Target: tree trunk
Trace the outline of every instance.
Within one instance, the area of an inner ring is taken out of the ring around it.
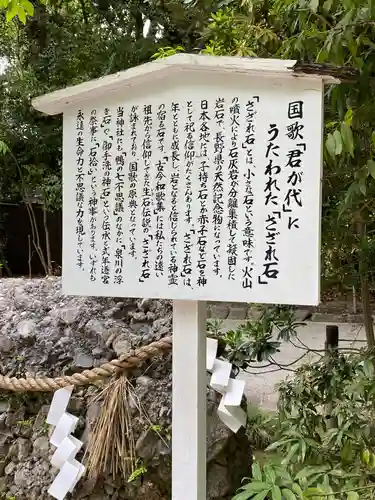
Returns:
[[[47,215],[46,203],[44,199],[43,208],[43,220],[45,235],[46,250],[47,266],[47,273],[50,277],[53,273],[51,255],[50,243],[50,239],[48,225],[48,219]]]
[[[372,350],[375,346],[375,342],[373,322],[370,298],[370,291],[368,275],[368,268],[367,257],[365,249],[366,245],[366,225],[362,219],[358,224],[358,234],[360,239],[359,244],[359,272],[361,288],[361,293],[363,312],[363,318],[365,329],[368,348]]]
[[[353,310],[353,314],[357,314],[357,298],[356,287],[354,286],[352,286],[352,296]]]
[[[339,329],[337,325],[327,325],[326,328],[325,353],[326,361],[328,367],[330,367],[333,360],[338,354],[339,340]],[[337,428],[337,419],[332,415],[333,409],[333,404],[332,400],[326,404],[325,409],[325,417],[327,420],[327,429]]]

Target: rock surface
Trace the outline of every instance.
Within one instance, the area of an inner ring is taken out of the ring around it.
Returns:
[[[60,278],[45,279],[0,279],[0,373],[15,376],[36,374],[54,376],[79,372],[101,364],[135,348],[171,334],[172,322],[172,308],[168,301],[114,298],[68,297],[62,295]],[[129,483],[122,478],[102,477],[95,481],[83,478],[70,497],[76,500],[168,500],[171,496],[170,488],[171,478],[171,355],[152,360],[130,374],[137,404],[130,404],[137,457],[147,470],[143,476]],[[51,395],[44,394],[0,392],[0,499],[13,497],[19,500],[50,500],[47,490],[56,474],[49,461],[54,449],[49,443],[50,429],[45,420]],[[208,470],[208,500],[230,499],[244,476],[248,476],[251,459],[249,444],[244,432],[233,435],[217,418],[218,394],[208,391]],[[88,446],[94,423],[100,411],[100,404],[91,400],[98,390],[93,386],[74,391],[68,410],[81,418],[75,435],[84,441],[84,449]],[[139,411],[139,403],[146,410],[147,416]],[[84,450],[77,458],[82,461]],[[163,431],[154,432],[155,426]]]

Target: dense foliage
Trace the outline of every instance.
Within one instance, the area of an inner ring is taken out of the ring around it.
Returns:
[[[273,429],[273,441],[267,449],[266,453],[278,452],[277,458],[271,454],[264,467],[254,463],[252,480],[242,487],[235,500],[257,499],[290,500],[311,498],[335,500],[344,499],[350,500],[369,499],[374,498],[375,486],[373,470],[375,463],[375,429],[372,424],[375,412],[374,369],[372,362],[361,355],[356,355],[349,358],[337,355],[328,364],[326,360],[299,368],[294,378],[282,384],[280,391],[279,413]]]
[[[61,124],[59,118],[43,117],[31,108],[30,99],[36,95],[145,62],[156,52],[163,57],[178,50],[203,51],[209,54],[290,58],[310,62],[329,63],[355,70],[359,73],[354,81],[331,87],[326,94],[326,140],[323,209],[323,286],[354,286],[367,296],[373,284],[372,266],[375,262],[374,223],[373,211],[375,164],[373,159],[375,136],[373,89],[375,36],[375,3],[368,0],[170,0],[163,2],[156,0],[96,0],[90,3],[86,0],[58,1],[0,0],[0,57],[9,64],[0,81],[0,140],[5,141],[13,155],[0,157],[0,199],[21,199],[20,174],[24,176],[30,192],[45,195],[48,209],[59,207],[58,191],[61,166]]]
[[[301,359],[287,365],[280,365],[273,357],[274,353],[282,348],[282,342],[299,343],[299,338],[292,309],[277,307],[263,309],[258,320],[248,321],[235,330],[223,334],[218,323],[210,323],[208,331],[222,341],[221,354],[239,367],[256,374],[261,369],[262,374],[279,369],[290,369],[294,375],[281,384],[279,390],[279,406],[277,414],[271,416],[249,407],[248,434],[255,449],[266,449],[260,461],[255,461],[252,470],[252,479],[245,480],[234,500],[292,500],[314,498],[321,500],[369,500],[375,496],[375,428],[373,424],[375,415],[375,375],[373,359],[368,351],[351,348],[338,348],[313,352],[318,361],[300,365]],[[269,334],[271,323],[280,333],[277,341]]]

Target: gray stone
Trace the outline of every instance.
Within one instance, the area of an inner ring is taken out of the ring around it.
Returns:
[[[211,313],[211,317],[214,318],[221,319],[225,319],[228,317],[229,313],[229,308],[228,306],[224,304],[220,305],[219,304],[215,304],[210,306]]]
[[[0,493],[5,493],[7,490],[7,478],[5,477],[0,477]]]
[[[100,414],[101,406],[100,402],[94,401],[89,404],[87,408],[86,419],[86,423],[84,431],[80,439],[84,444],[84,448],[90,443],[91,435],[93,431],[96,420]]]
[[[93,354],[94,358],[99,359],[105,354],[105,350],[103,348],[99,347],[95,347],[92,351],[92,356]]]
[[[62,309],[58,312],[60,320],[63,322],[68,325],[70,325],[74,323],[78,320],[81,313],[80,310],[75,307],[67,307]]]
[[[18,438],[11,446],[9,450],[9,456],[13,458],[17,458],[20,462],[21,461],[27,458],[30,452],[31,448],[31,444],[29,440],[22,438]]]
[[[247,313],[247,305],[243,305],[245,306],[231,306],[229,314],[228,319],[233,319],[242,320],[246,319]]]
[[[26,468],[21,468],[16,471],[13,479],[16,486],[21,487],[28,487],[29,485],[30,477],[29,472]]]
[[[215,463],[211,465],[208,471],[207,478],[207,488],[208,494],[206,499],[211,500],[222,498],[231,493],[231,485],[230,478],[227,465],[223,465]]]
[[[19,337],[21,338],[25,338],[25,339],[30,337],[33,336],[36,328],[36,323],[32,320],[23,320],[17,324],[17,332]]]
[[[150,377],[143,375],[136,379],[136,385],[139,386],[149,389],[148,388],[153,385],[153,379]]]
[[[156,433],[148,429],[146,429],[138,439],[136,443],[136,450],[137,456],[147,461],[151,461],[158,456],[158,450],[160,447],[161,440]]]
[[[13,475],[15,471],[17,466],[16,465],[14,462],[11,462],[6,466],[4,471],[5,475],[10,476],[8,475]]]
[[[145,298],[141,300],[139,304],[139,307],[142,311],[147,312],[149,311],[151,303],[151,299],[147,298]]]
[[[74,358],[73,365],[75,366],[73,367],[87,369],[93,367],[94,361],[93,357],[84,353],[77,352]]]
[[[48,414],[50,407],[49,405],[43,405],[40,409],[36,417],[33,428],[33,432],[36,433],[43,431],[45,431],[50,428],[49,427],[47,423],[46,425],[46,418]]]
[[[140,312],[135,312],[131,314],[133,322],[136,323],[143,322],[147,322],[148,320],[147,315],[142,311],[138,311]]]
[[[127,335],[121,335],[114,340],[113,344],[113,348],[116,353],[117,356],[121,356],[123,354],[130,352],[132,348],[131,341],[125,336]]]
[[[113,495],[114,491],[114,487],[112,485],[106,484],[104,485],[104,489],[106,493],[106,494],[111,495]]]
[[[148,336],[152,331],[152,329],[150,325],[149,324],[141,323],[133,323],[132,326],[132,332],[136,334],[137,335],[142,336],[142,338],[144,338]],[[162,332],[157,332],[160,333]]]
[[[85,326],[85,330],[90,334],[94,334],[95,335],[102,338],[105,342],[106,341],[110,334],[110,332],[103,322],[100,321],[95,319],[92,319],[87,322]]]
[[[248,319],[256,321],[259,320],[262,314],[262,310],[259,308],[253,306],[248,308],[247,315]]]
[[[152,327],[155,332],[159,332],[162,328],[167,327],[169,331],[171,326],[170,322],[170,318],[160,318],[153,321],[153,325]]]
[[[10,404],[8,400],[3,400],[1,401],[0,402],[0,413],[7,412],[10,410]]]
[[[99,367],[104,364],[108,362],[110,358],[108,357],[109,358],[105,358],[95,359],[94,362],[93,366],[95,367]]]
[[[33,447],[34,454],[42,456],[46,456],[48,455],[50,450],[50,445],[49,440],[46,436],[42,436],[37,438],[34,442]]]
[[[13,349],[14,345],[14,341],[10,338],[7,336],[1,335],[0,338],[0,352],[7,353],[8,353]]]

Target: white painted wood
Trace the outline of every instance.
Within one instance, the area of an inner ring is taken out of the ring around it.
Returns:
[[[167,58],[151,62],[94,80],[53,92],[34,99],[32,103],[35,109],[50,115],[62,113],[66,108],[83,100],[97,98],[120,89],[128,89],[143,83],[147,83],[151,80],[168,78],[172,75],[182,71],[226,74],[230,73],[245,74],[249,76],[292,78],[318,79],[323,81],[327,84],[338,83],[340,81],[330,76],[294,74],[293,70],[296,60],[265,59],[202,55],[196,54],[176,54]]]
[[[172,430],[172,500],[206,500],[206,352],[206,303],[195,301],[182,301],[174,300],[173,305],[173,377]]]

